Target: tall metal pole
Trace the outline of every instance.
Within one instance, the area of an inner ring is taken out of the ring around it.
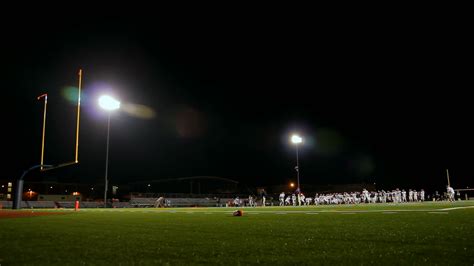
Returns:
[[[301,194],[299,178],[299,166],[298,149],[298,143],[295,144],[296,148],[296,156],[297,164],[296,168],[297,174],[297,194],[298,206],[301,206]]]
[[[13,200],[12,209],[21,209],[21,205],[23,190],[24,178],[26,174],[33,170],[37,168],[44,167],[49,168],[53,166],[51,165],[44,165],[40,164],[42,165],[36,165],[24,171],[20,178],[16,181],[14,196]]]
[[[299,165],[298,150],[298,145],[297,143],[295,144],[296,148],[296,158],[297,164],[296,168],[297,174],[297,187],[298,193],[300,192],[300,188],[299,175]]]
[[[449,172],[447,168],[446,170],[447,176],[448,186],[450,186],[450,181]]]
[[[106,157],[105,176],[105,180],[104,199],[104,208],[106,208],[107,199],[108,181],[108,166],[109,148],[109,144],[110,126],[110,110],[108,113],[107,133],[107,140]]]
[[[42,96],[37,97],[38,100],[44,97],[45,101],[44,102],[44,107],[43,120],[42,139],[41,153],[40,170],[43,170],[44,154],[44,150],[45,132],[46,121],[47,107],[47,94],[40,95]]]
[[[23,189],[24,182],[23,177],[28,171],[27,169],[23,174],[21,178],[16,181],[15,190],[12,207],[12,209],[21,209],[21,203],[22,199]]]
[[[78,90],[78,94],[77,113],[77,117],[76,136],[76,140],[75,159],[75,163],[78,163],[78,153],[79,139],[79,135],[80,117],[80,109],[81,95],[82,77],[82,69],[79,69],[79,74],[78,72],[79,79]]]

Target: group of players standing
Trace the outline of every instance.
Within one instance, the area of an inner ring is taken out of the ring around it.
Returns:
[[[286,195],[283,191],[279,196],[279,206],[286,206],[316,205],[339,204],[349,204],[372,203],[390,203],[421,202],[425,201],[425,192],[422,188],[420,191],[409,189],[408,192],[403,189],[401,190],[397,188],[397,189],[390,191],[370,191],[363,189],[362,192],[345,192],[341,193],[315,194],[314,198],[307,197],[302,193],[294,193],[290,195]],[[447,201],[455,201],[455,192],[453,188],[448,185],[447,188]]]
[[[296,193],[286,196],[284,192],[280,193],[279,200],[280,206],[318,205],[335,204],[348,204],[371,203],[384,203],[391,202],[395,203],[412,202],[420,202],[425,201],[425,193],[423,189],[419,191],[409,189],[408,192],[404,190],[401,190],[397,189],[390,191],[369,191],[365,189],[361,192],[347,192],[339,193],[315,194],[314,198],[307,197],[302,193]]]
[[[295,193],[286,195],[283,191],[279,196],[279,206],[286,206],[318,205],[341,204],[349,204],[372,203],[396,203],[417,202],[421,202],[425,201],[425,191],[422,189],[418,191],[410,189],[407,191],[403,189],[402,190],[398,189],[387,191],[382,190],[378,191],[369,191],[363,188],[362,192],[352,192],[332,193],[320,194],[316,193],[314,197],[307,197],[302,193]],[[238,197],[233,200],[233,206],[246,206],[257,207],[257,199],[249,195],[248,201],[244,201]],[[453,188],[447,185],[447,192],[446,196],[448,201],[455,201],[455,192]],[[262,207],[266,205],[266,200],[265,196],[262,196],[261,203]]]

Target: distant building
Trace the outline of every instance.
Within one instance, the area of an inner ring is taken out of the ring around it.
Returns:
[[[0,180],[0,200],[12,200],[13,190],[13,181],[4,180]]]

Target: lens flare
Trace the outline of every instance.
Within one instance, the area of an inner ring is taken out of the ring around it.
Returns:
[[[205,117],[203,113],[190,107],[185,107],[177,112],[176,117],[176,128],[177,132],[181,137],[188,138],[193,138],[202,136],[207,130],[207,122]]]
[[[78,100],[78,89],[77,87],[69,86],[62,89],[62,95],[68,102],[76,104]]]
[[[156,115],[155,111],[151,108],[144,105],[129,103],[124,103],[121,107],[123,112],[124,112],[132,116],[143,119],[151,119],[155,117]]]

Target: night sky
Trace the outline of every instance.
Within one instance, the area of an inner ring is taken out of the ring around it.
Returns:
[[[32,23],[12,24],[2,37],[2,145],[3,163],[0,179],[18,178],[24,169],[39,163],[40,155],[43,102],[35,98],[43,93],[49,93],[45,163],[56,163],[74,160],[75,106],[66,96],[72,86],[77,86],[77,72],[80,67],[84,70],[79,165],[30,175],[30,180],[60,180],[88,183],[103,179],[105,162],[107,114],[98,108],[97,97],[103,92],[115,94],[129,108],[112,114],[110,142],[109,175],[112,183],[206,175],[230,178],[249,185],[283,184],[295,179],[295,148],[289,141],[291,133],[298,132],[305,140],[300,150],[301,184],[374,183],[383,188],[443,188],[446,183],[445,169],[449,168],[454,188],[472,185],[472,157],[473,145],[471,80],[472,42],[461,25],[420,21],[405,22],[371,20],[314,20],[307,16],[290,19],[284,16],[268,18],[227,17],[166,20],[137,15],[122,17],[85,17],[78,21],[66,16]],[[153,113],[129,111],[138,106]]]

